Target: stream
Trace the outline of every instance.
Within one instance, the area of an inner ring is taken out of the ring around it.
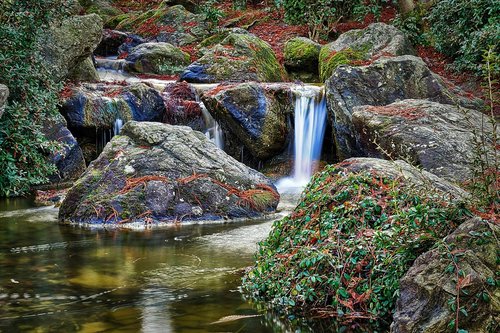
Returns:
[[[93,230],[57,224],[57,208],[49,207],[36,208],[28,199],[3,199],[0,204],[0,332],[235,332],[308,332],[308,327],[290,327],[276,315],[264,312],[244,299],[239,289],[243,269],[252,264],[258,241],[264,238],[270,230],[272,221],[254,221],[242,223],[190,225],[143,231],[119,230]],[[256,316],[215,324],[222,317],[235,315]]]

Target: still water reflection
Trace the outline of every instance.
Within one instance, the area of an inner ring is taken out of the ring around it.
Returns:
[[[35,208],[26,200],[0,201],[0,332],[234,332],[278,332],[287,331],[279,321],[259,312],[243,299],[238,289],[243,268],[251,264],[257,241],[265,237],[270,227],[271,222],[220,225],[188,226],[143,232],[91,230],[57,225],[57,210],[53,208]],[[231,315],[260,315],[255,317],[218,324],[212,324],[222,317]]]

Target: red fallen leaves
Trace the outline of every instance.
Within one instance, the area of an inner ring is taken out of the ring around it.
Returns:
[[[367,106],[364,110],[381,115],[386,115],[391,116],[395,115],[400,116],[406,119],[412,120],[421,119],[424,115],[419,108],[415,107],[391,106]]]
[[[179,80],[180,76],[177,74],[170,75],[150,74],[146,74],[140,73],[142,74],[136,74],[137,77],[143,79],[154,79],[166,81],[175,81]]]

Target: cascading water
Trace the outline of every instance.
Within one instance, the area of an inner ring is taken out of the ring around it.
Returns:
[[[294,155],[293,176],[281,179],[277,184],[277,187],[280,192],[288,192],[301,189],[308,183],[312,175],[314,162],[320,160],[323,141],[326,125],[326,101],[323,87],[298,85],[292,89],[295,97],[294,136]]]
[[[224,145],[223,133],[221,128],[219,124],[215,120],[208,111],[202,101],[199,100],[198,94],[196,94],[196,100],[199,104],[201,109],[205,124],[205,136],[210,140],[215,143],[218,148],[223,149]]]
[[[117,118],[114,123],[114,126],[113,131],[114,135],[118,135],[120,133],[121,129],[122,128],[124,124],[123,125],[123,120],[119,118]]]

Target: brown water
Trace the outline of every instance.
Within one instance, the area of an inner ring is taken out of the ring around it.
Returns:
[[[283,332],[287,331],[302,332],[310,331],[307,327],[288,327],[279,317],[258,310],[244,299],[239,291],[242,268],[251,265],[257,242],[268,234],[271,222],[258,222],[218,225],[187,226],[150,231],[92,230],[57,225],[57,210],[53,208],[35,208],[26,200],[0,201],[0,332]],[[212,324],[223,317],[232,315],[260,315],[255,317],[218,324]]]

